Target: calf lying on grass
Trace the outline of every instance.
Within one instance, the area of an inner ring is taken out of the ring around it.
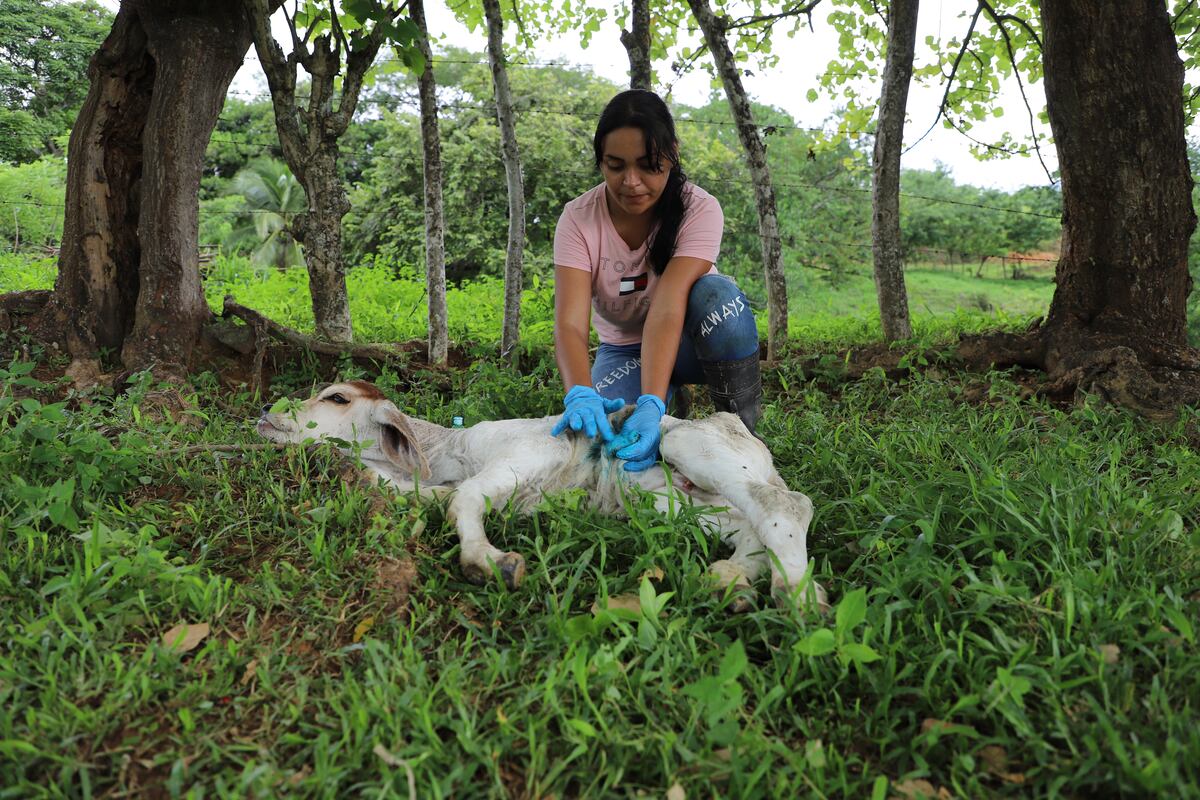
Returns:
[[[734,414],[720,413],[699,421],[662,417],[661,459],[670,467],[671,484],[662,468],[631,474],[601,447],[583,435],[550,436],[556,417],[482,422],[466,429],[450,429],[404,415],[376,386],[362,380],[331,385],[286,413],[272,413],[265,407],[256,427],[259,433],[272,441],[298,443],[308,439],[333,438],[361,444],[360,458],[368,468],[399,489],[450,498],[448,510],[461,540],[461,564],[468,579],[482,583],[497,569],[508,587],[515,589],[525,576],[525,560],[519,553],[501,551],[487,540],[483,523],[488,501],[498,508],[511,501],[515,509],[527,512],[547,494],[575,487],[586,490],[588,506],[614,516],[624,512],[622,495],[630,484],[659,495],[656,505],[664,511],[681,492],[703,505],[728,508],[704,514],[703,523],[735,548],[731,558],[713,563],[711,570],[721,588],[731,585],[744,591],[767,566],[772,570],[772,593],[783,600],[804,580],[808,567],[806,536],[813,509],[806,495],[790,491],[773,466],[769,451]],[[824,590],[812,582],[812,596],[825,608]],[[617,431],[628,410],[611,415]]]

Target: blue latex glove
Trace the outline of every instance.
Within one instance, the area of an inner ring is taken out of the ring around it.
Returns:
[[[636,411],[625,421],[621,431],[608,447],[609,452],[627,461],[623,469],[629,472],[641,472],[653,466],[658,461],[658,448],[661,438],[660,422],[666,410],[663,400],[652,394],[643,394],[638,398]]]
[[[594,438],[599,434],[605,442],[611,441],[615,436],[607,415],[624,407],[625,403],[623,399],[603,399],[592,386],[576,385],[569,390],[564,398],[565,412],[551,432],[551,436],[558,436],[569,428],[575,431],[582,431],[590,438]]]

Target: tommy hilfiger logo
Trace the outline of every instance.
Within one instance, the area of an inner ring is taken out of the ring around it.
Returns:
[[[619,295],[623,296],[646,290],[648,285],[648,273],[643,273],[636,276],[625,278],[620,278]]]

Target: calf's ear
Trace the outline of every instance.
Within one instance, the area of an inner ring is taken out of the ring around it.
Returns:
[[[423,479],[427,479],[432,475],[426,458],[421,450],[407,418],[391,402],[383,402],[376,405],[372,420],[380,426],[380,447],[387,458],[404,471],[409,471]]]

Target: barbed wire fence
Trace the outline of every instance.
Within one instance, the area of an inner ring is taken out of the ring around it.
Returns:
[[[840,276],[870,277],[871,242],[792,234],[784,236],[786,246],[805,244],[833,248],[842,256],[835,260],[859,265],[857,269],[833,266],[793,257],[785,266]],[[978,264],[977,275],[982,273],[983,265],[990,260],[997,264],[1003,276],[1013,264],[1013,276],[1028,263],[1048,268],[1057,263],[1057,258],[1003,251],[967,252],[939,247],[911,247],[908,260],[941,261],[946,264]],[[774,188],[782,200],[803,192],[827,192],[853,195],[870,194],[870,187],[814,183],[795,173],[773,169]],[[965,200],[901,191],[901,197],[910,201],[965,207],[1005,214],[1058,220],[1060,215]],[[269,154],[281,158],[280,145],[276,138],[262,139],[219,132],[213,135],[209,141],[234,147],[239,154]],[[873,131],[767,123],[758,126],[764,138],[797,134],[839,135],[852,138],[873,136]],[[592,125],[601,109],[566,109],[532,103],[521,106],[518,114],[566,116]],[[359,101],[360,114],[373,107],[387,113],[416,112],[416,99],[392,96],[381,100],[367,96]],[[490,103],[453,101],[438,104],[441,111],[494,115],[494,107]],[[698,118],[686,113],[676,115],[677,124],[687,126],[711,126],[733,130],[736,122],[729,118]],[[271,210],[201,208],[201,218],[244,218],[248,215],[279,213]],[[560,61],[535,61],[515,59],[508,66],[520,68],[549,68],[586,69],[592,65]],[[758,238],[757,226],[726,219],[726,234]],[[30,199],[0,200],[0,205],[64,208],[63,204]],[[251,102],[270,102],[270,93],[230,90],[228,95]],[[754,185],[750,177],[709,177],[706,182],[743,187]],[[378,157],[381,153],[368,149],[341,146],[342,156]],[[487,66],[487,61],[438,57],[433,63]],[[590,179],[599,179],[595,171],[565,168],[564,172]],[[210,242],[201,254],[202,260],[210,260],[215,249]],[[228,123],[241,121],[224,113],[219,117]],[[376,63],[388,63],[399,59],[382,58]]]

